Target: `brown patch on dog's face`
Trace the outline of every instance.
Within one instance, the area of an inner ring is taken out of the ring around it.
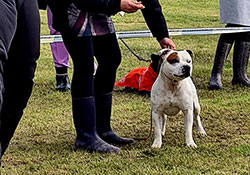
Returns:
[[[176,52],[171,53],[167,58],[167,61],[171,64],[179,62],[178,55],[178,53]]]

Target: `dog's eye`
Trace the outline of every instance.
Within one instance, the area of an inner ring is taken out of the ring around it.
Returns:
[[[187,63],[191,63],[191,60],[187,60]]]
[[[170,64],[179,63],[179,60],[177,59],[172,59],[174,60],[169,60],[169,62]]]

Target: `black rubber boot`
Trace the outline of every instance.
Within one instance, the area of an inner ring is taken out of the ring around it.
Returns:
[[[68,75],[66,74],[57,74],[56,77],[56,90],[62,92],[64,92],[70,89],[70,85]]]
[[[65,67],[55,67],[56,73],[56,90],[62,92],[66,92],[64,91],[70,90],[70,84],[67,72],[67,69],[69,68]]]
[[[223,36],[220,36],[220,39],[219,39],[216,51],[215,60],[214,58],[214,63],[211,74],[209,85],[209,90],[217,90],[222,88],[222,84],[221,79],[224,63],[227,58],[230,51],[232,47],[232,45],[231,43],[227,43],[223,41]]]
[[[98,135],[105,141],[108,143],[116,145],[123,145],[130,144],[134,142],[134,140],[129,138],[124,138],[117,135],[111,128],[110,122],[111,118],[112,100],[112,93],[107,93],[107,94],[100,95],[102,94],[97,94],[95,95],[96,113],[96,123]]]
[[[234,85],[238,84],[243,86],[250,87],[250,81],[248,77],[247,76],[247,69],[249,57],[249,42],[243,41],[236,41],[235,44],[234,48],[233,63],[233,75],[232,84]]]
[[[75,143],[75,148],[78,149],[85,150],[91,152],[111,153],[115,153],[120,151],[120,149],[103,141],[98,135],[96,131],[95,105],[94,98],[95,97],[90,97],[86,98],[73,98],[72,100],[73,114],[74,124],[76,129],[77,137]]]

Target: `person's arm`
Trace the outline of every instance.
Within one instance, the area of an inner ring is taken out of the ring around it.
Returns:
[[[74,3],[77,7],[78,8],[85,11],[97,13],[103,13],[109,15],[109,16],[114,15],[121,10],[125,12],[130,13],[137,11],[138,9],[142,9],[144,8],[141,2],[137,2],[132,0],[73,0]]]
[[[171,49],[175,49],[176,46],[175,45],[172,40],[169,39],[169,35],[168,30],[165,19],[163,15],[161,6],[158,0],[141,0],[143,5],[146,7],[142,10],[142,11],[144,18],[148,26],[154,37],[156,37],[157,40],[160,44],[162,48],[170,47]]]

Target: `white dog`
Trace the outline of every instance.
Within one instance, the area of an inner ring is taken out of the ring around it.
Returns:
[[[192,73],[192,51],[188,50],[180,51],[175,51],[167,49],[163,49],[158,53],[162,60],[158,77],[154,83],[151,92],[151,109],[154,128],[155,136],[152,148],[160,148],[162,144],[162,137],[165,133],[167,115],[172,116],[177,114],[180,110],[184,112],[184,117],[185,137],[187,146],[192,148],[196,148],[197,146],[194,141],[192,136],[193,118],[195,116],[197,121],[198,133],[202,135],[207,135],[203,128],[199,114],[200,114],[200,107],[197,94],[196,89],[190,77]]]

